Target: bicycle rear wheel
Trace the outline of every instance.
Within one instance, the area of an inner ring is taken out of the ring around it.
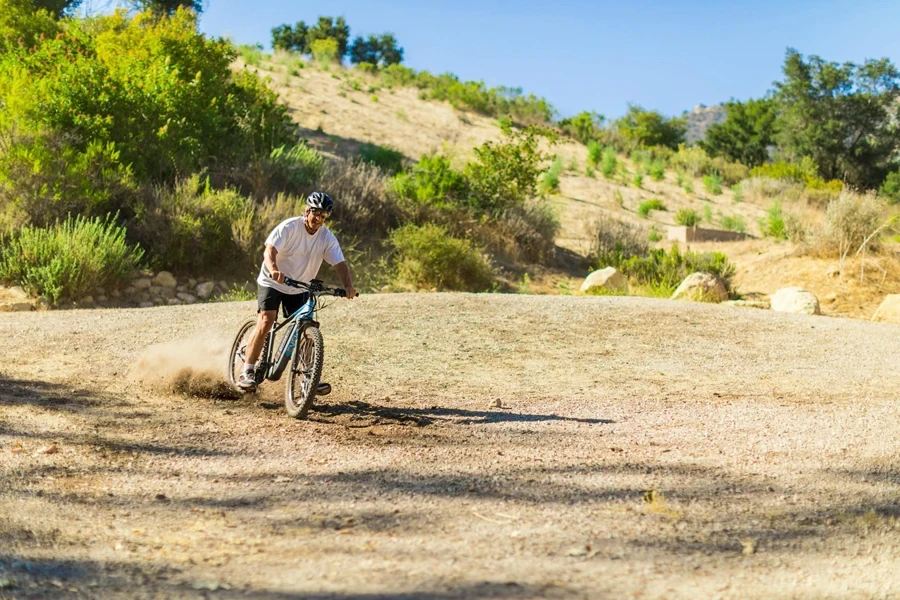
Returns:
[[[299,419],[305,419],[313,403],[321,377],[322,368],[324,360],[324,343],[322,335],[318,327],[312,326],[306,326],[300,333],[292,359],[291,370],[286,382],[285,397],[285,407],[289,416]]]
[[[227,357],[226,375],[229,383],[237,389],[238,378],[243,368],[246,349],[254,332],[257,321],[256,317],[246,320],[240,327]]]

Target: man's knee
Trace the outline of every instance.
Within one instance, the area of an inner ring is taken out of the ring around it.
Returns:
[[[272,327],[276,319],[277,311],[260,311],[258,314],[258,328],[262,330],[267,333]]]

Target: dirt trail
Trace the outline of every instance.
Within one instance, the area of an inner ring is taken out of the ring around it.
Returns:
[[[326,341],[326,376],[336,389],[305,423],[289,419],[281,406],[282,385],[270,383],[261,396],[227,400],[173,394],[170,386],[187,381],[206,394],[206,371],[252,304],[235,303],[149,309],[0,314],[0,574],[0,598],[460,598],[464,597],[651,598],[887,598],[900,596],[900,369],[900,326],[648,299],[446,294],[397,294],[342,301],[320,314]]]

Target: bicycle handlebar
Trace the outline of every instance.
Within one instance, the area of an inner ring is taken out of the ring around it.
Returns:
[[[323,282],[315,279],[311,280],[309,284],[291,278],[286,276],[284,279],[284,284],[295,288],[302,289],[314,294],[321,295],[332,295],[338,297],[346,297],[346,292],[344,289],[325,286]]]

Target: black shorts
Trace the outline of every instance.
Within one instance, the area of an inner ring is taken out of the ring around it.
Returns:
[[[270,287],[258,285],[258,311],[277,311],[280,305],[284,311],[284,316],[288,317],[300,308],[307,302],[309,295],[307,292],[296,294],[286,294]]]

